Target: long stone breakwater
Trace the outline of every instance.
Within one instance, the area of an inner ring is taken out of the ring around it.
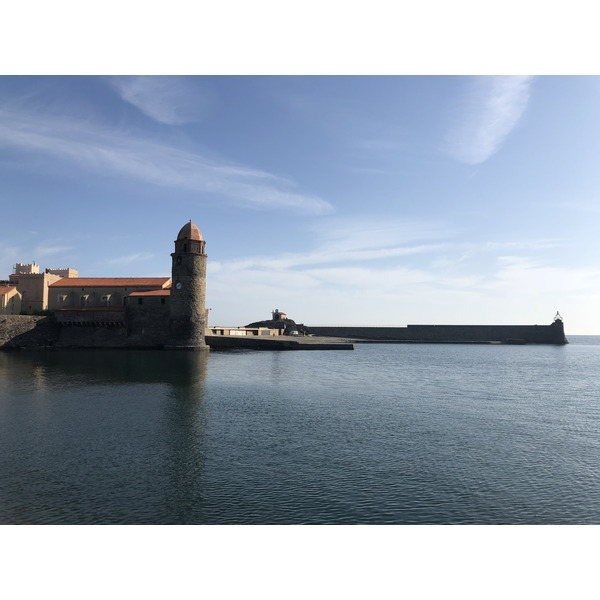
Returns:
[[[409,325],[405,327],[364,327],[342,326],[308,326],[310,333],[320,336],[331,336],[351,339],[356,342],[430,343],[489,343],[512,344],[544,344],[565,345],[568,341],[564,332],[564,325],[562,320],[558,319],[549,325]]]

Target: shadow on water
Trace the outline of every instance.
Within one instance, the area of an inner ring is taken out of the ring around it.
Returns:
[[[0,398],[0,523],[184,523],[189,521],[192,508],[200,503],[206,422],[204,387],[209,356],[207,352],[111,351],[65,351],[45,353],[0,353],[0,375],[3,385]]]

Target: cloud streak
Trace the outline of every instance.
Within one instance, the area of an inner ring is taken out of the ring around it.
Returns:
[[[214,95],[210,90],[203,88],[198,78],[193,79],[175,76],[132,76],[130,77],[112,77],[108,79],[109,84],[114,88],[124,101],[134,106],[150,118],[160,123],[171,125],[181,125],[186,123],[202,121],[207,115],[215,100]]]
[[[43,245],[39,245],[33,249],[32,254],[39,258],[45,258],[57,254],[65,253],[73,250],[73,246],[57,246]]]
[[[443,223],[332,217],[320,220],[307,236],[308,251],[271,257],[257,256],[209,263],[211,305],[215,307],[215,320],[240,325],[253,321],[269,307],[278,305],[295,319],[309,323],[358,323],[356,315],[359,308],[363,324],[401,324],[421,322],[450,323],[511,323],[517,321],[522,323],[549,322],[557,309],[567,313],[573,304],[572,297],[590,289],[600,292],[600,276],[597,270],[560,268],[544,257],[544,252],[561,244],[559,239],[463,243],[460,231],[454,231]],[[236,298],[235,289],[245,289],[243,304]],[[240,322],[229,321],[225,314],[236,315]]]
[[[154,254],[145,252],[143,253],[135,253],[125,256],[109,260],[108,263],[111,264],[130,264],[136,262],[148,260],[154,257]]]
[[[466,164],[475,165],[483,163],[496,153],[516,126],[528,105],[532,78],[525,76],[495,76],[478,78],[472,84],[463,105],[460,121],[450,134],[447,141],[448,152],[457,160]]]
[[[150,184],[191,190],[224,197],[234,204],[254,209],[283,210],[319,215],[333,212],[333,206],[323,199],[295,192],[291,181],[264,171],[213,159],[157,141],[100,127],[88,122],[74,122],[70,119],[0,107],[0,147],[6,147],[76,164],[91,171],[121,176]]]
[[[440,251],[446,246],[439,242],[453,234],[448,228],[439,224],[416,221],[379,221],[372,219],[359,219],[329,218],[318,224],[314,225],[311,231],[315,239],[313,251],[297,253],[287,253],[274,257],[246,257],[224,263],[212,262],[210,266],[215,272],[224,268],[237,271],[253,269],[275,270],[296,269],[311,265],[359,263]]]

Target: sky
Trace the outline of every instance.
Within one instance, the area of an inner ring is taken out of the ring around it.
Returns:
[[[203,233],[208,256],[207,299],[211,325],[240,326],[267,318],[276,307],[299,323],[341,325],[471,324],[549,324],[560,310],[567,334],[600,334],[599,135],[600,78],[593,76],[395,76],[234,76],[7,76],[0,76],[0,202],[1,208],[0,279],[6,279],[17,262],[39,264],[41,268],[75,267],[81,277],[129,277],[170,276],[172,250],[179,229],[191,219]]]

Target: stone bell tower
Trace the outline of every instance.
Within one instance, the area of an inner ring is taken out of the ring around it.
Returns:
[[[187,349],[209,349],[204,340],[207,323],[205,304],[206,269],[207,259],[205,252],[205,242],[197,226],[190,221],[182,227],[175,242],[175,250],[172,254],[172,284],[169,303],[170,304],[169,347]]]

